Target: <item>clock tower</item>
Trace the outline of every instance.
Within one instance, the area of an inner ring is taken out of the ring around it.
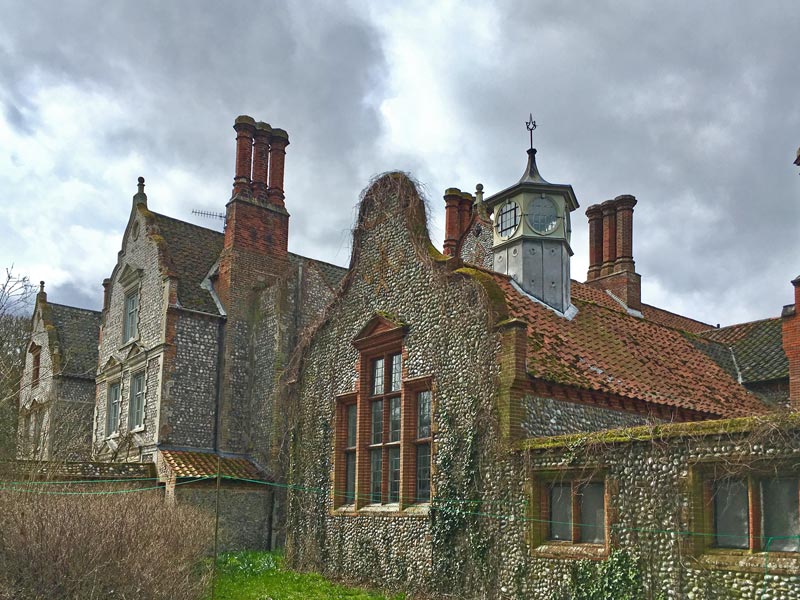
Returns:
[[[486,205],[493,218],[493,267],[495,271],[509,275],[524,291],[562,314],[566,313],[570,306],[570,258],[573,253],[570,246],[571,229],[570,213],[579,207],[572,185],[548,183],[540,174],[536,162],[536,152],[531,141],[525,173],[517,183],[486,199]],[[532,119],[527,125],[531,132],[536,128]]]

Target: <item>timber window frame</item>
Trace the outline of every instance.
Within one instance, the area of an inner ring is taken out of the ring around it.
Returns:
[[[761,467],[756,463],[737,473],[720,464],[697,465],[690,473],[693,529],[702,535],[693,536],[691,541],[696,556],[724,562],[734,570],[747,569],[747,565],[735,564],[746,555],[762,555],[768,553],[800,560],[800,470],[796,465],[779,463]]]
[[[121,398],[121,381],[110,382],[107,387],[106,392],[105,437],[108,438],[113,437],[119,434]]]
[[[611,502],[617,490],[617,481],[607,477],[603,470],[560,469],[533,471],[529,484],[527,518],[529,523],[528,532],[529,545],[533,556],[553,558],[579,558],[600,559],[609,556],[612,545],[612,526],[616,515]]]
[[[141,283],[143,275],[143,270],[134,268],[126,264],[123,268],[118,280],[123,292],[122,319],[122,342],[122,347],[140,338],[139,328],[141,296]]]
[[[146,371],[143,369],[131,374],[130,391],[128,402],[128,431],[133,432],[143,431],[144,427],[145,398],[146,390]]]
[[[333,491],[333,509],[339,513],[396,512],[406,515],[419,514],[416,508],[428,507],[431,497],[431,474],[433,451],[433,407],[432,382],[431,377],[407,378],[404,370],[407,357],[403,345],[406,328],[376,315],[352,342],[359,351],[356,390],[336,398]],[[427,409],[427,415],[423,415],[421,432],[419,411]],[[355,420],[355,441],[351,435]]]

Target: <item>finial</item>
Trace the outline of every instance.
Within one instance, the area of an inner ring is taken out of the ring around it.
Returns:
[[[525,123],[526,127],[530,134],[530,149],[533,149],[533,132],[537,126],[535,121],[533,120],[532,113],[529,113],[529,120]]]
[[[144,191],[145,183],[144,177],[140,176],[138,179],[138,190],[133,199],[134,205],[142,204],[146,206],[147,201],[147,197]]]
[[[45,283],[44,281],[40,281],[40,288],[39,292],[42,293],[44,292]]]

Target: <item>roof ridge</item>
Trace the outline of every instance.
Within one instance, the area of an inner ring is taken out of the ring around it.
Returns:
[[[299,258],[312,261],[336,268],[341,269],[345,271],[349,270],[348,267],[343,267],[339,265],[318,259],[313,258],[302,255],[292,252],[288,252],[289,255]]]
[[[677,317],[702,325],[707,325],[709,329],[718,329],[709,323],[682,314],[654,305],[642,302],[642,306],[646,306],[653,309],[663,312],[668,313]]]
[[[93,313],[97,315],[101,315],[102,311],[86,308],[79,307],[58,303],[47,301],[47,304],[51,306],[55,306],[68,309],[81,311]]]
[[[150,210],[149,212],[154,216],[158,218],[167,219],[171,221],[196,228],[222,236],[224,235],[224,233],[210,228],[187,221],[173,217],[160,213]]]
[[[751,321],[736,323],[722,327],[712,327],[707,331],[717,331],[750,325],[753,325],[769,321],[780,321],[782,317],[778,316],[768,317]],[[702,334],[706,333],[706,331],[699,333]]]

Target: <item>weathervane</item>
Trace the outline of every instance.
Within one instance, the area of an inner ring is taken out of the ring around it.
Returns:
[[[526,127],[530,134],[530,148],[533,149],[533,132],[537,126],[535,121],[533,119],[531,112],[529,115],[529,120],[525,123]]]

